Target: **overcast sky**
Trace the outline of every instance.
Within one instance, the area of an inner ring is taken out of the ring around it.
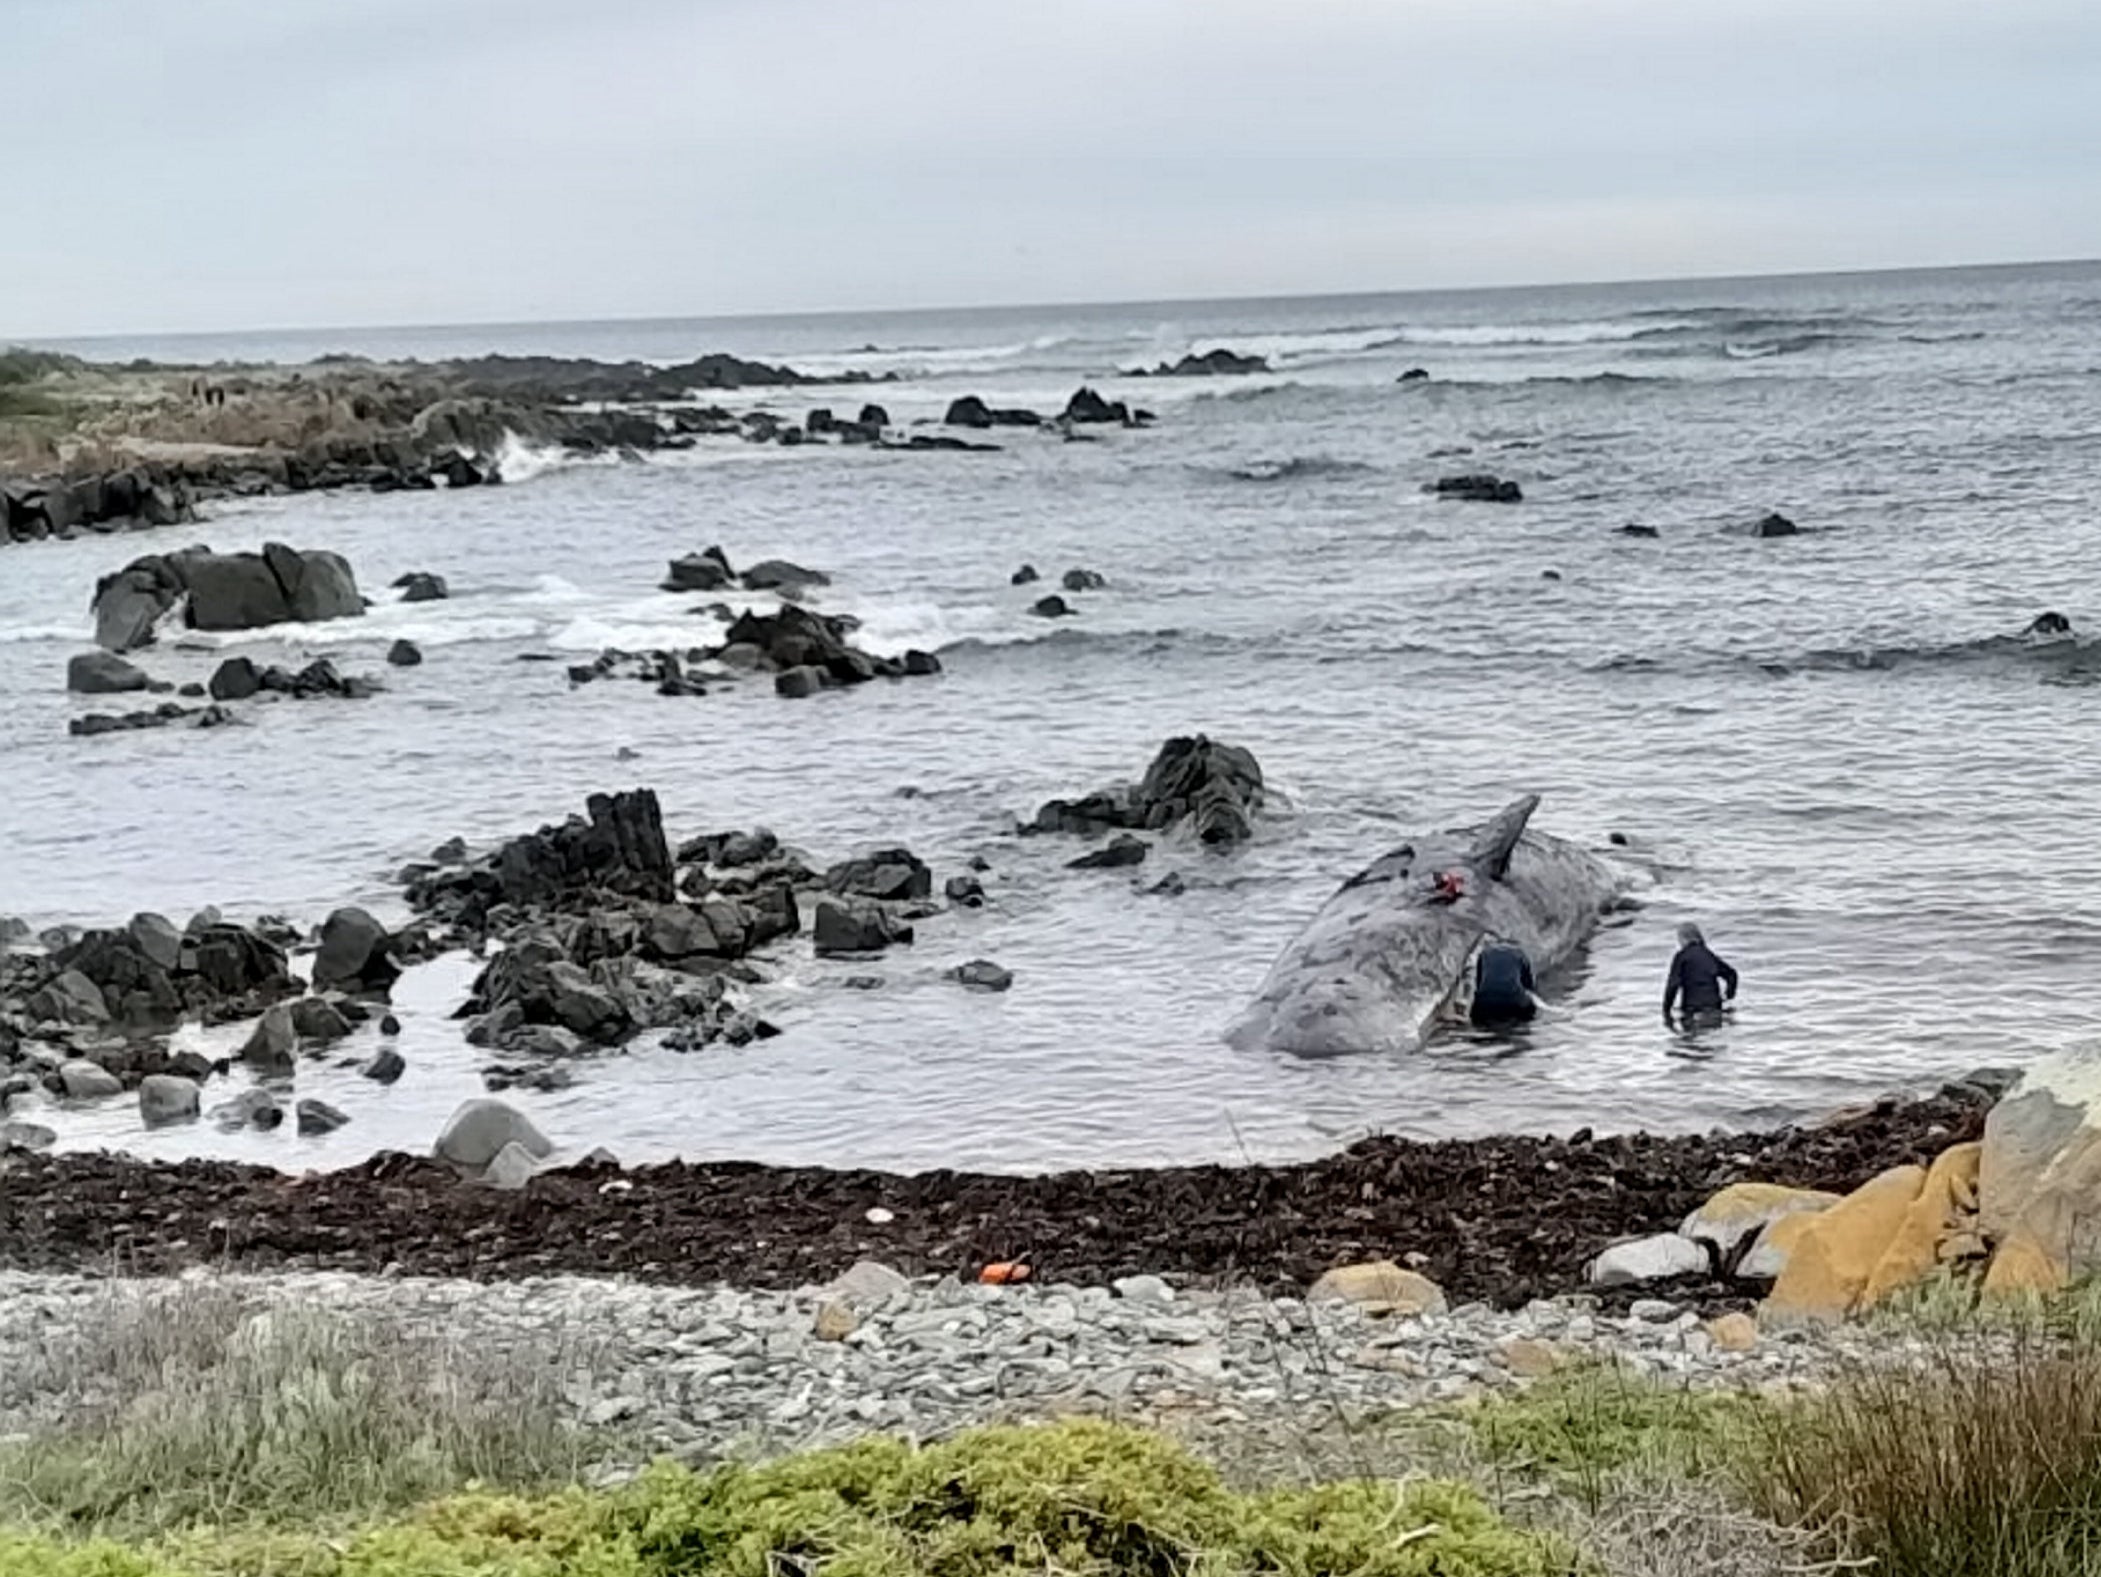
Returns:
[[[0,336],[723,313],[1386,289],[2101,256],[2101,7],[2092,0],[827,0],[0,0]]]

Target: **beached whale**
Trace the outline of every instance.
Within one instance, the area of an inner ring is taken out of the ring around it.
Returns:
[[[1487,937],[1503,937],[1523,947],[1542,976],[1568,961],[1622,894],[1626,883],[1611,866],[1569,842],[1527,829],[1539,796],[1522,797],[1485,824],[1433,833],[1394,850],[1345,883],[1276,961],[1253,1003],[1226,1031],[1229,1043],[1308,1055],[1415,1050],[1447,1023],[1464,1020],[1471,999],[1474,956]]]

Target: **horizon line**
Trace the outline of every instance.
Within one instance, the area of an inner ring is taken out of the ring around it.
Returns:
[[[1885,266],[1786,270],[1767,273],[1704,273],[1623,278],[1579,278],[1487,285],[1412,286],[1407,288],[1189,296],[1129,297],[1027,302],[970,302],[935,306],[852,306],[717,313],[642,313],[611,316],[283,325],[230,329],[111,330],[77,334],[0,335],[0,348],[148,339],[207,339],[250,336],[395,333],[446,330],[497,330],[573,325],[609,326],[675,323],[727,323],[791,319],[812,319],[1183,306],[1202,307],[1254,302],[1343,300],[1463,294],[1489,295],[1541,290],[1771,282],[1890,275],[2001,271],[2101,265],[2101,257],[2059,257]]]

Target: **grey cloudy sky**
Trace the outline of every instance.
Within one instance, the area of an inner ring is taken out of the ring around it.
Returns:
[[[752,0],[0,0],[0,335],[620,316],[1332,291],[2101,256],[2101,7],[2088,0]]]

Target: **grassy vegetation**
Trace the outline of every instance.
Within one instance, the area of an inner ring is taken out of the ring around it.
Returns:
[[[470,1333],[439,1337],[395,1319],[337,1314],[321,1307],[267,1310],[216,1284],[182,1285],[146,1302],[109,1301],[75,1332],[58,1336],[36,1362],[0,1378],[0,1397],[58,1396],[60,1421],[0,1450],[0,1522],[30,1522],[69,1531],[148,1535],[202,1523],[298,1523],[400,1511],[477,1482],[540,1490],[573,1482],[609,1443],[570,1424],[558,1385],[580,1355],[553,1341],[533,1350],[493,1354],[475,1345]]]
[[[555,1343],[534,1353],[430,1336],[396,1318],[265,1308],[207,1282],[104,1311],[0,1379],[0,1412],[42,1407],[39,1423],[0,1451],[0,1577],[987,1577],[1660,1577],[2069,1577],[2101,1571],[2101,1349],[2083,1335],[2086,1299],[1960,1327],[1954,1305],[1921,1304],[1929,1339],[1801,1395],[1696,1390],[1606,1369],[1570,1372],[1476,1405],[1349,1424],[1339,1442],[1267,1440],[1261,1474],[1235,1474],[1159,1434],[1101,1421],[980,1430],[924,1447],[888,1439],[700,1473],[665,1463],[612,1490],[573,1487],[628,1445],[579,1428],[560,1388],[590,1357]],[[1297,1467],[1275,1472],[1280,1443]]]

